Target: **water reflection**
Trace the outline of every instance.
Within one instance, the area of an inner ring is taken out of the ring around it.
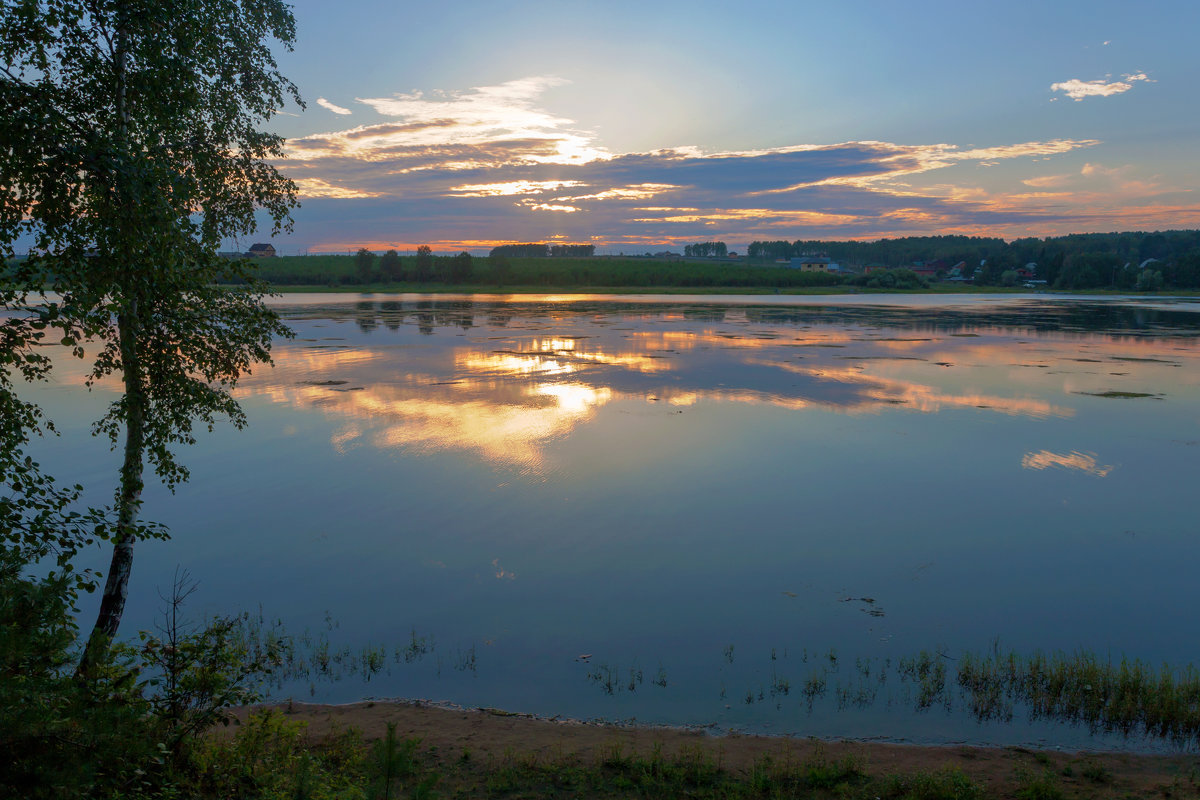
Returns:
[[[874,735],[913,740],[1024,743],[1049,731],[1060,745],[1059,729],[1021,727],[1022,696],[1008,698],[1017,720],[978,728],[956,693],[953,714],[902,711],[887,687],[913,687],[914,698],[933,698],[922,681],[903,683],[902,660],[926,649],[946,662],[945,686],[965,652],[988,652],[997,636],[1021,653],[1075,649],[1183,665],[1194,660],[1189,618],[1200,551],[1189,503],[1200,432],[1200,315],[1165,308],[1012,303],[993,309],[803,307],[375,298],[288,308],[297,337],[276,347],[277,368],[257,371],[239,387],[251,424],[241,433],[219,428],[185,453],[194,478],[174,496],[149,485],[145,514],[172,527],[170,546],[148,543],[130,595],[130,629],[151,627],[157,584],[182,562],[204,577],[203,608],[230,613],[263,605],[303,631],[331,613],[347,646],[386,642],[388,659],[405,673],[317,691],[333,703],[359,699],[366,691],[585,718],[597,716],[837,737]],[[69,480],[113,474],[106,444],[87,452],[87,403],[111,399],[104,385],[91,397],[46,391],[47,408],[58,422],[77,403],[80,437],[47,440],[47,463]],[[587,673],[630,682],[638,691],[596,692]],[[1020,690],[991,680],[984,690]]]
[[[967,312],[958,309],[821,307],[713,307],[635,303],[499,303],[424,299],[373,301],[285,309],[301,337],[277,347],[275,371],[249,378],[241,390],[299,407],[309,407],[345,421],[332,440],[338,451],[358,445],[418,451],[466,450],[496,464],[539,469],[547,443],[568,435],[607,405],[638,402],[678,411],[704,403],[741,403],[854,414],[900,411],[928,414],[957,410],[1041,418],[1071,418],[1084,396],[1159,396],[1172,385],[1195,385],[1194,371],[1165,375],[1163,369],[1193,358],[1198,315],[1174,310],[1045,303]],[[1025,468],[1062,467],[1097,473],[1075,454],[1056,456],[1049,452],[1027,456]]]
[[[1105,477],[1115,468],[1110,465],[1100,465],[1094,454],[1087,454],[1076,451],[1068,453],[1056,453],[1043,450],[1035,453],[1027,453],[1022,459],[1021,466],[1027,469],[1040,470],[1051,468],[1059,468],[1079,471],[1099,477]]]

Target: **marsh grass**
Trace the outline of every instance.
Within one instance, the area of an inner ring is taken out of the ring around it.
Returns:
[[[264,676],[268,687],[278,689],[292,681],[309,681],[310,693],[315,693],[317,683],[334,683],[348,679],[357,679],[366,684],[379,675],[391,675],[393,666],[412,665],[432,655],[437,659],[439,677],[442,657],[437,653],[432,635],[420,635],[412,628],[408,642],[394,645],[368,643],[356,646],[336,644],[330,636],[339,626],[328,614],[323,628],[316,631],[307,628],[299,635],[290,633],[280,620],[269,620],[261,611],[257,614],[244,613],[237,618],[231,633],[235,644],[250,660],[269,664]],[[468,648],[457,648],[450,656],[450,663],[456,671],[477,673],[478,665],[476,645],[472,643]]]
[[[849,667],[834,692],[838,710],[867,708],[884,699],[891,708],[898,690],[918,713],[941,707],[947,712],[959,710],[982,722],[1010,723],[1020,710],[1034,721],[1045,720],[1085,726],[1092,732],[1159,739],[1187,749],[1200,746],[1200,671],[1191,665],[1177,669],[1124,658],[1117,663],[1088,651],[1022,654],[1001,650],[999,643],[983,653],[964,652],[951,659],[944,646],[897,659],[860,657],[844,660]],[[323,629],[291,636],[279,621],[269,621],[262,615],[243,614],[231,634],[249,662],[268,664],[266,685],[276,689],[298,680],[307,680],[314,695],[317,683],[354,678],[366,683],[399,667],[434,657],[440,677],[442,665],[475,676],[479,667],[477,646],[457,647],[444,656],[435,649],[433,637],[411,630],[407,641],[396,645],[368,644],[357,647],[336,644],[329,638],[338,625],[328,618]],[[780,708],[793,696],[793,682],[786,674],[788,649],[775,646],[759,667],[749,664],[745,693],[737,696],[748,706],[770,699]],[[795,692],[810,712],[828,695],[830,678],[842,672],[842,660],[832,647],[820,655],[801,648],[799,663],[809,664],[809,673]],[[602,662],[591,665],[585,677],[607,695],[637,692],[647,680],[636,660],[630,667],[620,667]],[[734,643],[722,648],[721,701],[726,700],[725,684],[734,678],[724,672],[734,666]],[[660,661],[649,682],[662,691],[668,688],[667,670]],[[889,674],[898,678],[898,688],[889,689]]]
[[[898,669],[901,680],[914,684],[917,688],[916,709],[921,710],[928,709],[936,703],[941,703],[948,711],[952,706],[951,695],[947,690],[945,657],[939,653],[924,650],[914,657],[900,659]]]
[[[1003,653],[997,647],[984,656],[967,653],[960,658],[957,679],[973,712],[981,719],[1011,719],[1014,703],[1024,705],[1033,719],[1051,719],[1086,725],[1091,731],[1117,732],[1127,735],[1138,734],[1169,741],[1182,747],[1195,747],[1200,741],[1200,673],[1192,664],[1177,670],[1164,665],[1157,668],[1139,660],[1122,659],[1118,664],[1089,652],[1020,655],[1014,652]]]

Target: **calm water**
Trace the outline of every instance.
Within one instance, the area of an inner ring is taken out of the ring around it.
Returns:
[[[1053,723],[979,724],[952,708],[917,711],[893,667],[922,648],[941,652],[948,663],[967,648],[1076,649],[1182,664],[1198,660],[1196,478],[1200,471],[1200,304],[972,297],[861,298],[439,298],[330,295],[285,298],[285,312],[297,336],[276,346],[276,366],[247,378],[238,393],[251,420],[248,430],[219,429],[183,455],[194,477],[174,495],[150,490],[145,514],[171,526],[173,540],[139,545],[126,630],[150,627],[177,563],[201,582],[191,604],[196,614],[261,608],[293,630],[323,631],[336,644],[388,647],[387,666],[367,683],[294,681],[279,694],[333,701],[401,695],[539,713],[859,738],[1110,746],[1122,743]],[[47,464],[104,497],[113,486],[115,456],[86,434],[112,390],[78,388],[79,366],[63,360],[58,383],[36,394],[64,433],[45,445]],[[808,702],[800,687],[821,675],[828,691]],[[429,645],[422,656],[399,657],[414,635]]]

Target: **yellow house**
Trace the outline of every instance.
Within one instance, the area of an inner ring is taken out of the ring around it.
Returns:
[[[830,268],[830,259],[825,257],[804,256],[800,257],[795,257],[790,260],[790,267],[804,271],[818,271],[827,272]]]

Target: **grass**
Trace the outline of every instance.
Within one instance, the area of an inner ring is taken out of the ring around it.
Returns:
[[[577,729],[546,737],[548,723],[527,723],[543,729],[512,727],[507,720],[487,725],[488,715],[444,731],[433,717],[409,718],[400,724],[424,731],[427,739],[406,736],[392,723],[373,742],[353,729],[322,727],[315,715],[313,725],[332,732],[320,737],[310,734],[305,722],[276,711],[260,711],[230,734],[216,734],[199,739],[173,796],[196,798],[346,798],[350,800],[399,800],[403,798],[640,798],[869,800],[984,800],[988,797],[1027,800],[1121,800],[1157,797],[1200,799],[1196,758],[1140,758],[1123,755],[1046,753],[1019,747],[997,750],[954,748],[904,748],[764,738],[739,747],[735,739],[690,738],[668,733],[663,740],[651,731],[610,731],[599,736]]]
[[[885,783],[884,792],[878,797],[901,798],[908,800],[980,800],[986,796],[985,787],[973,781],[958,769],[945,769],[930,773],[922,773],[901,777],[893,777]]]
[[[196,773],[178,789],[188,797],[343,798],[350,800],[399,800],[403,798],[530,798],[553,797],[604,798],[629,797],[660,799],[840,798],[844,800],[875,798],[930,800],[984,798],[984,787],[957,771],[871,775],[861,757],[826,758],[819,747],[806,761],[762,755],[748,770],[729,769],[711,749],[688,745],[668,757],[658,743],[648,755],[629,752],[618,742],[589,757],[573,754],[520,753],[508,749],[499,757],[476,758],[465,748],[459,753],[442,753],[433,748],[422,748],[420,739],[400,737],[392,723],[383,738],[370,743],[352,729],[318,741],[308,736],[304,723],[292,721],[276,711],[254,714],[232,737],[213,736],[201,741],[194,754]]]
[[[734,688],[732,697],[748,706],[770,699],[778,705],[794,696],[810,710],[832,693],[838,710],[868,707],[894,697],[887,688],[889,671],[915,710],[957,710],[981,722],[1010,723],[1018,709],[1030,717],[1084,726],[1094,733],[1141,736],[1191,748],[1200,747],[1200,671],[1193,665],[1175,668],[1126,659],[1116,662],[1087,651],[1025,654],[1002,652],[998,644],[983,653],[963,652],[953,659],[941,648],[892,661],[861,658],[844,661],[854,669],[840,670],[842,660],[832,648],[820,656],[801,649],[807,675],[789,676],[787,651],[776,648],[744,689]],[[294,636],[260,616],[243,615],[235,643],[252,659],[275,664],[267,683],[277,689],[292,681],[307,681],[315,693],[315,684],[355,678],[365,683],[428,657],[456,672],[475,674],[479,668],[477,646],[457,647],[443,655],[436,651],[432,637],[411,631],[408,641],[391,646],[368,644],[356,647],[334,645],[328,635],[337,626],[327,620],[326,629]],[[599,660],[588,665],[583,677],[606,695],[668,690],[668,671],[661,662],[654,671],[645,671],[636,663],[622,667]],[[733,665],[735,648],[732,643],[722,648],[723,663]],[[721,681],[721,699],[726,700],[725,680]]]
[[[924,762],[924,767],[873,768],[862,751],[828,757],[825,743],[798,750],[785,747],[727,764],[724,746],[706,741],[676,743],[678,750],[666,754],[663,743],[610,741],[591,750],[567,752],[558,746],[525,752],[511,747],[478,753],[463,745],[429,746],[418,738],[402,736],[393,724],[374,742],[352,729],[337,730],[322,739],[310,736],[304,723],[273,710],[254,714],[233,735],[212,735],[199,741],[191,755],[192,770],[182,773],[177,795],[205,800],[230,797],[395,800],[418,798],[622,798],[718,800],[984,800],[991,797],[1024,800],[1082,800],[1088,798],[1198,797],[1196,777],[1170,767],[1134,780],[1137,770],[1123,769],[1117,776],[1090,758],[1055,774],[1052,759],[1023,749],[1001,760],[966,760],[951,749]]]
[[[1200,673],[1193,664],[1177,670],[1164,665],[1156,668],[1142,661],[1124,659],[1116,663],[1088,652],[1021,655],[1014,652],[1002,653],[997,646],[991,653],[982,656],[966,653],[960,656],[957,681],[967,696],[972,713],[980,719],[1010,719],[1014,702],[1026,706],[1033,718],[1053,719],[1086,725],[1090,730],[1136,734],[1166,740],[1182,747],[1196,747],[1200,740]]]

